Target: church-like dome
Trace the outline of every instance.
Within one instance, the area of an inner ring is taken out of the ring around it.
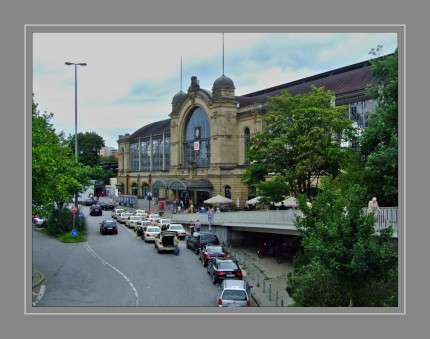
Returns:
[[[172,100],[172,105],[174,106],[179,103],[181,102],[181,100],[187,95],[183,92],[181,91],[174,95],[174,96]]]
[[[222,76],[216,79],[213,85],[212,91],[216,91],[215,90],[220,88],[227,89],[233,89],[234,91],[235,87],[233,82],[231,79],[224,75],[222,75]]]

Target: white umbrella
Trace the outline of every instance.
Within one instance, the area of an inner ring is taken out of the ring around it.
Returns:
[[[223,196],[219,195],[217,195],[204,201],[204,203],[211,204],[227,204],[232,202],[232,200]]]
[[[289,198],[284,200],[283,201],[285,206],[297,207],[297,203],[296,198],[292,197]],[[275,204],[276,207],[280,206],[282,202],[279,202]]]
[[[258,197],[255,197],[247,201],[246,200],[246,204],[250,204],[253,205],[257,204],[261,197],[260,196],[256,196]]]

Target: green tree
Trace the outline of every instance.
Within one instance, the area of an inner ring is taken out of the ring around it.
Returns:
[[[371,301],[362,297],[363,291],[368,291],[371,286],[382,286],[387,282],[393,282],[393,272],[397,272],[397,251],[393,248],[392,227],[375,232],[375,216],[364,213],[362,205],[365,198],[366,190],[357,185],[352,185],[347,189],[339,189],[335,181],[327,178],[323,182],[323,189],[313,202],[312,207],[308,207],[303,195],[299,196],[299,206],[305,217],[297,219],[296,225],[302,237],[302,244],[304,248],[305,264],[289,277],[290,292],[293,299],[301,306],[335,306],[332,302],[339,302],[339,306],[370,306]],[[307,292],[317,287],[314,283],[321,278],[321,284],[325,281],[331,282],[335,281],[336,291],[328,293],[328,285],[321,286],[319,290],[325,290],[326,297],[319,296],[315,299],[310,298]],[[392,289],[381,294],[377,302],[379,306],[384,306],[396,299],[397,291],[397,285],[391,284]],[[312,275],[311,271],[316,273]]]
[[[398,206],[398,51],[385,57],[376,58],[372,60],[372,75],[378,80],[378,84],[368,87],[368,94],[377,101],[377,108],[376,113],[369,118],[368,125],[364,131],[361,144],[361,153],[365,160],[364,178],[364,182],[368,189],[369,194],[368,199],[372,196],[377,196],[381,206]],[[378,46],[376,50],[371,51],[371,55],[378,56],[382,50],[382,46]]]
[[[95,166],[99,165],[100,161],[100,157],[99,153],[102,147],[106,146],[103,138],[94,132],[86,132],[77,134],[78,144],[78,161],[85,165],[90,166]],[[75,136],[69,135],[69,145],[74,151],[75,147]]]
[[[32,108],[32,207],[33,213],[38,213],[48,217],[52,211],[55,203],[59,206],[68,201],[76,192],[81,191],[87,185],[89,185],[89,178],[92,172],[92,169],[81,164],[76,164],[74,156],[72,151],[64,137],[63,133],[57,134],[51,122],[53,115],[52,113],[41,113],[37,108],[38,104],[33,99]]]
[[[252,184],[263,181],[270,175],[278,175],[284,178],[288,185],[291,194],[295,196],[302,193],[310,194],[311,186],[318,187],[321,176],[339,174],[342,164],[352,151],[350,147],[343,147],[343,141],[354,140],[356,132],[348,115],[347,106],[333,106],[334,93],[312,85],[310,93],[293,96],[286,91],[282,91],[281,95],[270,98],[267,107],[267,113],[263,116],[264,130],[251,139],[248,150],[248,154],[251,164],[242,178],[245,183]]]

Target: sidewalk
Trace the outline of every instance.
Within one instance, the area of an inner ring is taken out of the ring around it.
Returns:
[[[248,282],[253,287],[251,291],[256,305],[262,307],[286,307],[293,302],[286,291],[287,283],[287,273],[293,269],[293,265],[289,262],[285,262],[280,264],[276,262],[275,257],[267,257],[259,258],[257,254],[258,249],[251,246],[241,246],[231,249],[230,255],[234,256],[238,261],[241,268],[245,273],[244,277]]]

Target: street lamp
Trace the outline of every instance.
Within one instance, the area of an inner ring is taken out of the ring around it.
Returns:
[[[151,192],[147,192],[147,197],[149,208],[149,215],[151,212],[151,206],[152,194]]]
[[[77,132],[77,66],[85,66],[88,64],[84,63],[77,63],[65,62],[65,65],[74,65],[75,71],[75,160],[77,164],[78,162],[78,151]],[[78,204],[78,195],[76,192],[75,197],[75,205],[77,208]]]

